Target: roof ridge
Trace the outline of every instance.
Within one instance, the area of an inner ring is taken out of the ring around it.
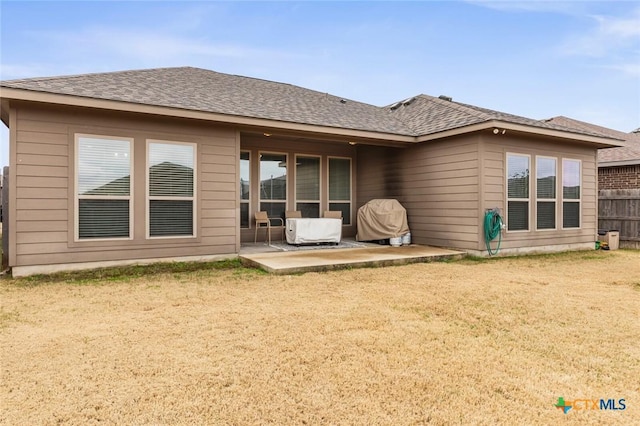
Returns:
[[[470,107],[465,104],[460,103],[453,100],[443,99],[423,93],[419,93],[421,94],[415,96],[411,96],[400,101],[394,102],[381,108],[388,108],[394,105],[398,104],[402,104],[406,101],[412,99],[419,98],[423,98],[428,101],[437,103],[458,111],[473,115],[475,117],[487,120],[491,119],[490,115],[474,109]]]
[[[215,73],[219,75],[224,75],[248,80],[264,82],[264,83],[273,84],[290,87],[316,93],[322,95],[329,96],[333,98],[368,106],[377,107],[376,105],[340,96],[327,92],[309,88],[302,86],[296,84],[272,80],[269,80],[265,78],[254,77],[243,75],[220,72],[196,67],[179,67],[177,68],[193,69],[210,73]]]
[[[43,82],[57,80],[64,80],[96,76],[117,75],[124,75],[136,73],[148,73],[169,70],[194,70],[200,72],[228,76],[252,81],[256,81],[295,88],[317,93],[318,94],[329,96],[333,98],[368,106],[378,107],[375,105],[356,100],[340,96],[327,92],[308,88],[295,84],[242,75],[215,71],[203,68],[190,66],[180,66],[178,67],[163,67],[144,69],[138,69],[77,74],[64,75],[45,77],[30,77],[7,80],[0,80],[0,84],[8,83],[9,84],[28,80],[31,82]]]
[[[590,123],[568,117],[562,116],[565,118],[569,120],[577,121],[584,124],[589,127],[595,127],[599,129],[601,129],[605,131],[613,131],[620,134],[628,135],[634,133],[633,131],[627,132],[621,130],[610,128],[596,124],[592,123]]]
[[[626,133],[626,132],[596,124],[587,122],[569,117],[561,115],[541,120],[543,122],[566,128],[570,130],[578,130],[591,132],[600,134],[606,137],[618,138],[628,140],[629,136],[633,136],[633,132]],[[560,123],[556,123],[556,121],[560,121]],[[565,121],[570,124],[564,123]]]
[[[189,69],[205,70],[206,69],[188,66],[182,66],[178,67],[168,67],[148,68],[128,70],[97,72],[53,76],[45,77],[28,77],[6,80],[0,80],[0,83],[10,83],[28,80],[34,82],[47,81],[65,79],[83,78],[93,76],[122,74],[148,72],[152,72],[166,70]]]
[[[477,110],[465,104],[452,100],[447,100],[427,95],[423,95],[430,98],[430,100],[455,110],[469,114],[481,119],[488,121],[493,118],[488,114]]]

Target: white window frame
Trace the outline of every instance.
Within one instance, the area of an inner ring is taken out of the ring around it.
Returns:
[[[74,134],[74,232],[74,242],[118,241],[128,240],[132,240],[134,236],[134,223],[133,219],[134,205],[133,189],[134,187],[134,177],[133,173],[134,167],[134,138],[80,133]],[[85,195],[79,195],[79,148],[80,138],[87,138],[125,141],[129,142],[129,177],[130,181],[129,196],[124,196]],[[90,238],[80,238],[79,233],[79,205],[81,199],[96,199],[129,200],[129,237]]]
[[[531,232],[532,228],[531,226],[532,216],[531,212],[532,206],[532,192],[531,188],[532,172],[531,174],[532,162],[531,155],[527,154],[511,152],[505,152],[505,168],[504,166],[505,173],[505,216],[507,225],[506,230],[507,233],[524,233]],[[509,198],[509,166],[508,162],[509,156],[527,157],[529,166],[529,186],[528,190],[529,198]],[[509,209],[509,201],[520,202],[528,202],[528,218],[527,229],[523,230],[509,230],[509,219],[508,215]]]
[[[558,175],[559,175],[558,158],[557,157],[541,155],[536,155],[535,160],[535,182],[534,186],[535,194],[535,214],[536,212],[535,221],[535,227],[536,231],[544,232],[547,231],[556,231],[558,228],[558,210],[559,212],[558,203],[558,181],[559,183]],[[555,189],[555,198],[538,198],[538,160],[542,158],[543,159],[550,159],[555,161],[555,176],[556,180]],[[538,228],[538,202],[554,202],[555,204],[554,214],[555,220],[555,228]]]
[[[294,210],[298,210],[297,205],[300,201],[300,203],[318,203],[318,217],[322,217],[322,213],[321,204],[323,194],[322,191],[322,156],[316,155],[295,154],[294,156],[296,165],[294,175],[294,202],[293,204]],[[319,191],[318,200],[305,200],[297,198],[297,185],[298,181],[297,168],[298,157],[309,158],[317,158],[319,167],[318,173],[319,173],[318,179]]]
[[[582,209],[583,205],[582,201],[584,188],[583,181],[583,165],[582,160],[573,158],[568,158],[564,157],[561,159],[562,163],[562,178],[560,187],[562,192],[561,201],[562,199],[562,205],[560,217],[559,219],[562,221],[562,230],[578,230],[582,229],[583,225]],[[579,175],[580,195],[578,199],[564,199],[564,176],[565,172],[564,163],[566,161],[576,161],[579,165]],[[579,227],[564,227],[564,202],[569,202],[578,203],[578,217]]]
[[[146,168],[145,172],[146,176],[146,192],[145,197],[146,209],[145,213],[146,219],[146,238],[150,240],[163,239],[193,239],[197,238],[197,204],[198,166],[197,143],[173,141],[154,139],[146,139],[146,159],[145,163]],[[163,196],[150,196],[150,144],[156,144],[177,145],[181,145],[193,147],[193,193],[191,197]],[[181,201],[192,201],[193,205],[192,210],[192,225],[193,223],[192,235],[150,236],[150,200]]]
[[[331,203],[347,203],[347,200],[333,200],[329,197],[331,196],[330,189],[330,160],[334,159],[349,160],[349,175],[350,179],[349,196],[349,218],[351,220],[347,223],[344,217],[343,220],[343,226],[350,226],[353,222],[353,182],[354,184],[353,175],[353,160],[351,157],[331,156],[327,156],[327,174],[326,178],[327,186],[327,210],[330,210]]]
[[[251,168],[252,162],[251,160],[252,156],[252,152],[249,150],[241,150],[240,153],[247,153],[249,156],[249,178],[248,182],[249,188],[249,198],[245,200],[242,197],[242,192],[239,197],[240,204],[247,204],[248,217],[247,220],[247,227],[243,228],[240,224],[241,229],[252,229],[251,222]],[[240,164],[237,165],[240,167]],[[240,168],[239,171],[240,173]]]
[[[272,151],[268,150],[269,151],[259,151],[258,154],[258,210],[262,210],[261,209],[262,202],[280,203],[284,203],[284,208],[283,212],[287,211],[289,204],[289,183],[291,172],[290,167],[289,154],[285,152]],[[272,155],[281,155],[285,156],[286,170],[286,181],[285,200],[276,200],[262,199],[261,194],[261,181],[262,161],[261,159],[263,154]],[[272,221],[272,226],[274,223]]]

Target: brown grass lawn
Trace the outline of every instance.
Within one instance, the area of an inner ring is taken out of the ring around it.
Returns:
[[[314,424],[412,425],[417,424],[640,424],[640,251],[619,250],[479,261],[468,260],[276,277],[243,268],[156,274],[143,277],[84,280],[80,282],[0,280],[0,338],[1,350],[0,423],[5,424]],[[625,399],[625,411],[571,410],[566,415],[553,406],[560,395],[570,402],[576,399]]]

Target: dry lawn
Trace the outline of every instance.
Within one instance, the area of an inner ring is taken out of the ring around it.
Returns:
[[[0,424],[57,424],[389,424],[640,424],[640,251],[578,253],[479,262],[470,260],[274,277],[247,269],[160,274],[139,278],[77,283],[0,280],[0,355],[1,359]],[[567,399],[625,398],[625,411],[570,410],[566,415],[554,407],[559,395]]]

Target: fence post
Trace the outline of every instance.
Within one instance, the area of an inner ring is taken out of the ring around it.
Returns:
[[[9,253],[8,254],[9,246],[9,210],[8,206],[9,200],[9,166],[3,167],[2,182],[2,189],[0,197],[1,202],[2,222],[2,271],[8,267]]]

